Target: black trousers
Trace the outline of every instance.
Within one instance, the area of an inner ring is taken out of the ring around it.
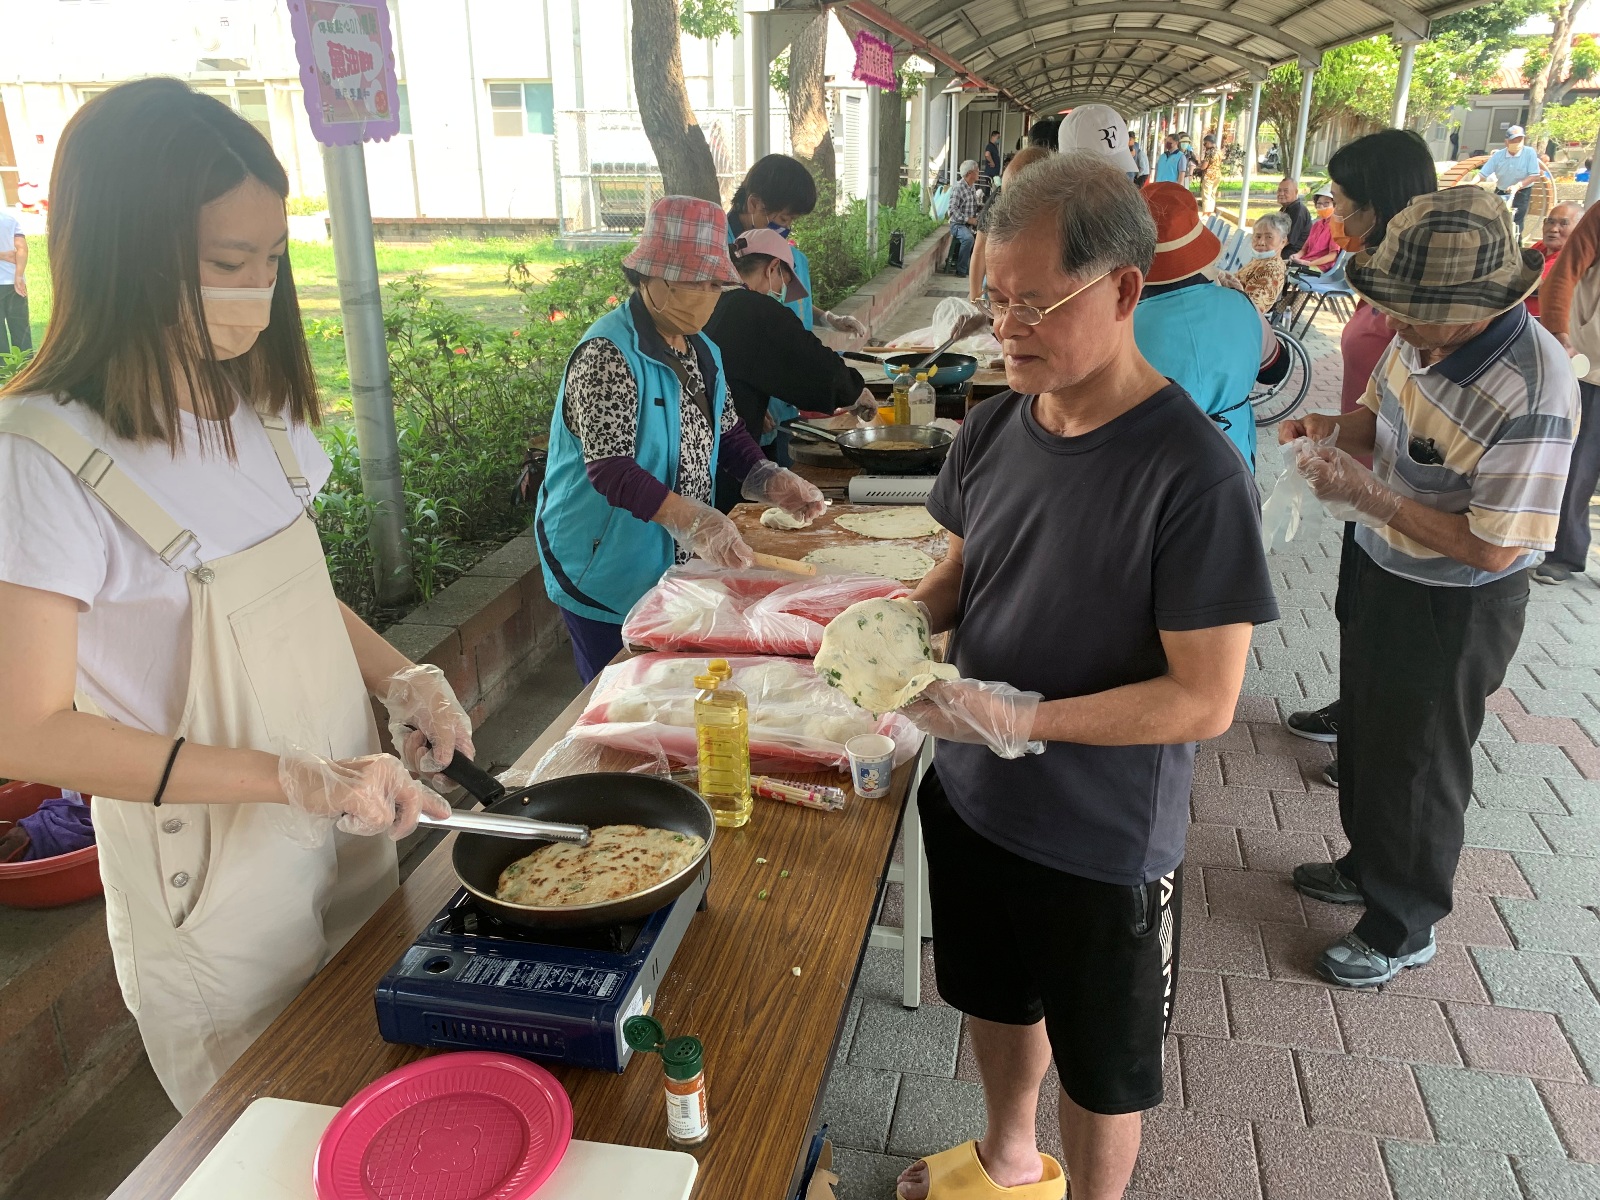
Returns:
[[[1452,910],[1454,876],[1462,844],[1464,815],[1473,787],[1472,748],[1483,724],[1486,698],[1499,687],[1522,635],[1529,587],[1526,571],[1474,588],[1428,586],[1399,578],[1377,566],[1364,551],[1348,542],[1341,589],[1340,718],[1338,741],[1341,823],[1352,848],[1338,867],[1361,887],[1367,908],[1354,932],[1375,949],[1391,955],[1409,953],[1426,945],[1431,927]]]
[[[1511,196],[1511,209],[1515,228],[1520,238],[1523,232],[1525,223],[1530,207],[1532,195],[1531,187],[1521,189]],[[1497,192],[1503,199],[1506,193],[1502,192]]]
[[[1560,521],[1554,549],[1547,558],[1577,571],[1585,571],[1590,541],[1589,506],[1600,479],[1600,386],[1580,381],[1581,422],[1572,450],[1571,463],[1562,502]]]
[[[16,294],[14,285],[0,285],[0,354],[7,353],[13,347],[27,350],[32,348],[32,342],[27,299]]]

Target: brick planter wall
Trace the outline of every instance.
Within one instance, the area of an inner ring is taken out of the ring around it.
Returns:
[[[906,252],[903,268],[886,267],[857,291],[841,301],[833,311],[838,315],[857,317],[872,331],[882,329],[903,305],[921,294],[945,253],[949,238],[948,227],[942,227]],[[817,330],[818,336],[833,349],[857,349],[872,342],[872,337],[862,338],[829,330]]]

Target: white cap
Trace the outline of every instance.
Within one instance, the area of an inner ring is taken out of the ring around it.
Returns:
[[[1128,134],[1126,123],[1121,116],[1108,106],[1099,104],[1088,104],[1076,108],[1066,117],[1058,134],[1059,148],[1062,153],[1076,151],[1096,154],[1125,171],[1133,171],[1132,159],[1127,146]]]
[[[1507,141],[1521,139],[1525,137],[1525,131],[1523,127],[1519,125],[1511,125],[1506,129],[1505,140]]]

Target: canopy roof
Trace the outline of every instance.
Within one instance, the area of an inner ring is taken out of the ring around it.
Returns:
[[[1051,112],[1088,102],[1106,102],[1128,115],[1170,103],[1230,80],[1260,78],[1271,66],[1296,60],[1316,66],[1324,49],[1386,32],[1418,38],[1426,35],[1428,19],[1475,5],[1457,0],[1323,0],[1315,4],[1279,0],[969,0],[852,0],[839,7],[891,31],[903,49],[930,50],[981,85],[993,87],[1032,112]],[[778,9],[816,9],[816,0],[777,0]]]

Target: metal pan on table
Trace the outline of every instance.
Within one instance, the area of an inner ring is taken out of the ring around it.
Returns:
[[[808,439],[833,442],[850,461],[874,474],[904,475],[937,473],[943,462],[954,439],[948,431],[934,426],[876,425],[839,432],[796,420],[785,423],[785,427]],[[917,442],[924,448],[888,450],[873,449],[873,443],[882,441]]]
[[[511,791],[458,753],[444,773],[485,805],[485,813],[580,826],[635,824],[702,837],[704,846],[687,868],[647,889],[618,899],[585,905],[533,907],[500,900],[495,894],[499,876],[506,867],[535,848],[529,841],[472,832],[459,832],[452,850],[452,864],[461,884],[472,893],[479,907],[506,921],[531,928],[577,929],[639,920],[676,899],[699,876],[714,837],[715,823],[711,809],[696,792],[667,778],[632,773],[598,773],[570,776]],[[564,836],[550,840],[579,841],[576,837]]]

